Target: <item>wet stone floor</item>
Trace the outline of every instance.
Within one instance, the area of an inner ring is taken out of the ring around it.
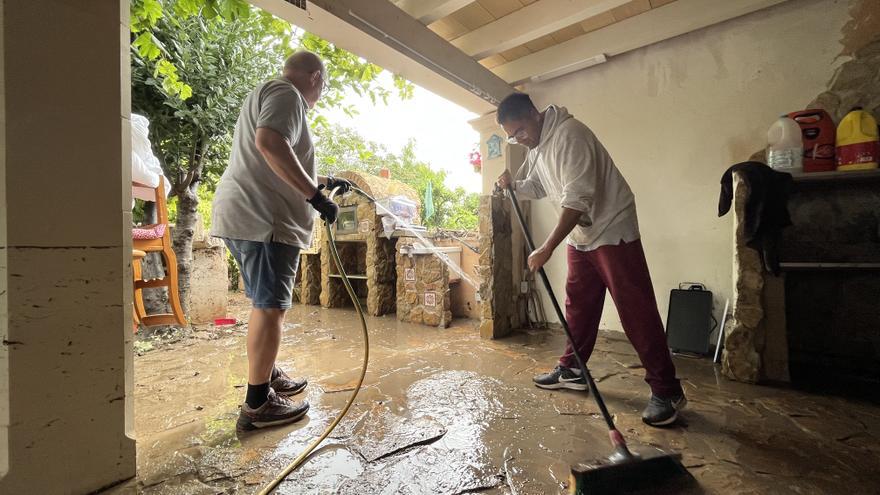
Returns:
[[[325,445],[276,490],[281,494],[453,494],[477,492],[495,494],[567,494],[569,465],[609,455],[606,429],[592,398],[580,392],[540,390],[531,385],[531,376],[553,366],[565,339],[559,330],[534,330],[496,341],[480,340],[475,321],[457,320],[449,330],[405,324],[392,317],[368,318],[371,339],[369,372],[353,407]],[[360,368],[363,345],[355,312],[297,305],[288,315],[278,363],[292,374],[308,376],[311,384],[303,395],[313,406],[306,421],[238,437],[234,427],[246,382],[245,326],[197,332],[192,337],[135,357],[135,434],[137,441],[138,477],[106,493],[186,494],[255,493],[289,463],[331,422],[351,393]],[[622,431],[636,451],[659,447],[678,452],[698,484],[698,493],[741,494],[880,493],[880,407],[851,400],[727,381],[708,360],[675,358],[690,403],[676,426],[659,430],[642,424],[639,416],[649,393],[634,351],[621,334],[608,332],[601,335],[590,366]],[[248,311],[244,299],[235,296],[229,311],[244,322]]]

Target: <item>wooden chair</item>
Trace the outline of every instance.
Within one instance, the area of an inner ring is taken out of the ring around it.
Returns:
[[[179,297],[177,263],[176,256],[173,250],[165,195],[164,177],[160,177],[160,184],[154,189],[157,218],[158,223],[132,229],[133,249],[149,253],[160,253],[163,259],[166,274],[163,278],[148,280],[143,280],[141,260],[133,258],[134,292],[134,307],[136,316],[145,326],[160,325],[186,325],[186,319],[181,306]],[[143,301],[143,289],[167,287],[169,303],[171,307],[172,313],[146,314]]]
[[[142,278],[141,269],[141,260],[146,256],[146,252],[134,249],[132,251],[132,259],[133,279],[138,280]],[[133,329],[136,334],[140,321],[139,314],[144,314],[144,312],[142,297],[140,301],[141,306],[139,309],[137,305],[138,301],[136,297],[133,302],[133,309],[132,313],[133,321]]]

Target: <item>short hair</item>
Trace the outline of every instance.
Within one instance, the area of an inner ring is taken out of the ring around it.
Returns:
[[[326,70],[322,61],[316,54],[305,50],[298,50],[287,58],[284,65],[284,72],[311,74],[317,71],[322,71],[322,76],[326,76]]]
[[[538,111],[529,95],[525,93],[515,92],[504,98],[500,103],[497,109],[497,120],[499,124],[503,124],[512,120],[519,120],[529,115],[532,110]]]

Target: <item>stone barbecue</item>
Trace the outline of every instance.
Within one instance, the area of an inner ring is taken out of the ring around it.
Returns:
[[[402,321],[445,327],[451,323],[453,316],[479,317],[475,290],[462,287],[458,277],[436,256],[422,251],[401,253],[420,241],[408,231],[399,228],[387,233],[377,206],[355,192],[337,199],[340,209],[338,221],[333,227],[338,251],[348,277],[368,314],[378,316],[394,313]],[[323,224],[315,225],[312,247],[301,254],[297,288],[299,299],[303,304],[320,305],[327,308],[351,307],[350,300],[332,257]],[[380,202],[387,198],[402,197],[419,206],[418,194],[413,188],[399,181],[356,172],[342,172],[336,176],[348,179]],[[447,251],[455,251],[453,258],[461,260],[461,243],[444,238],[431,240]],[[475,278],[476,254],[468,254],[469,266],[470,277]],[[474,234],[468,237],[475,246],[479,241]],[[417,212],[411,223],[418,225],[420,221]]]

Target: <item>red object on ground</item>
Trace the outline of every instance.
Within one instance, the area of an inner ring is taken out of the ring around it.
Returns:
[[[804,151],[803,162],[804,172],[813,172],[834,171],[836,167],[835,154],[836,127],[829,114],[821,109],[809,109],[798,112],[793,112],[787,115],[797,122],[801,128]]]
[[[234,325],[238,321],[234,318],[216,318],[213,323],[217,326],[230,325]]]

